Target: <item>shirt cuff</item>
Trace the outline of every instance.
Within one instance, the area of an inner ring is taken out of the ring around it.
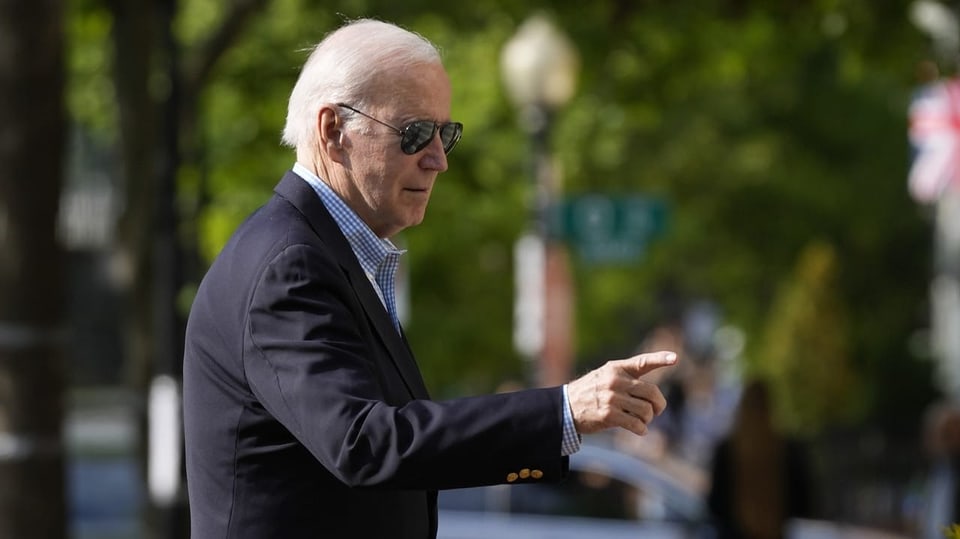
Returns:
[[[563,400],[563,420],[561,456],[568,456],[580,450],[581,444],[581,436],[576,430],[568,395],[567,384],[562,386]]]

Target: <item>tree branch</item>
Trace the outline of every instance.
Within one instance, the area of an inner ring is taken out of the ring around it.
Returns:
[[[228,7],[229,10],[221,24],[199,48],[197,52],[185,60],[183,74],[184,91],[187,96],[194,97],[199,90],[205,83],[219,60],[242,33],[243,28],[252,16],[267,4],[269,0],[233,0]]]

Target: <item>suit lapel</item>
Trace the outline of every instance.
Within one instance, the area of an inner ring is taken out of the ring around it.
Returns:
[[[335,253],[353,289],[412,397],[420,399],[429,398],[424,382],[408,345],[398,330],[366,275],[360,266],[347,240],[319,197],[310,185],[292,171],[288,171],[275,189],[276,193],[288,200],[305,216],[314,230]]]

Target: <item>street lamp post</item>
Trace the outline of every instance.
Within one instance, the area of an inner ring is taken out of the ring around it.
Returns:
[[[524,22],[502,51],[501,63],[503,79],[508,95],[518,109],[520,125],[528,133],[531,143],[534,194],[532,204],[532,228],[518,240],[515,253],[517,295],[516,296],[514,341],[519,352],[536,361],[535,384],[542,386],[558,385],[568,380],[572,365],[573,347],[573,298],[571,276],[566,248],[561,242],[551,237],[549,226],[549,212],[559,192],[560,179],[553,166],[550,151],[550,129],[554,113],[569,101],[574,93],[579,64],[578,56],[572,44],[545,16],[537,15]]]

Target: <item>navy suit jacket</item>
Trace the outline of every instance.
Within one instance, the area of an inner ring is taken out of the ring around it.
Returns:
[[[560,456],[562,396],[560,387],[431,402],[414,358],[361,268],[345,237],[310,185],[289,171],[277,186],[273,198],[240,226],[208,271],[199,288],[188,319],[183,374],[183,400],[187,478],[192,536],[196,539],[243,538],[433,538],[437,529],[436,490],[510,482],[558,480],[566,473],[567,459]],[[456,361],[457,350],[450,350],[450,361]]]

